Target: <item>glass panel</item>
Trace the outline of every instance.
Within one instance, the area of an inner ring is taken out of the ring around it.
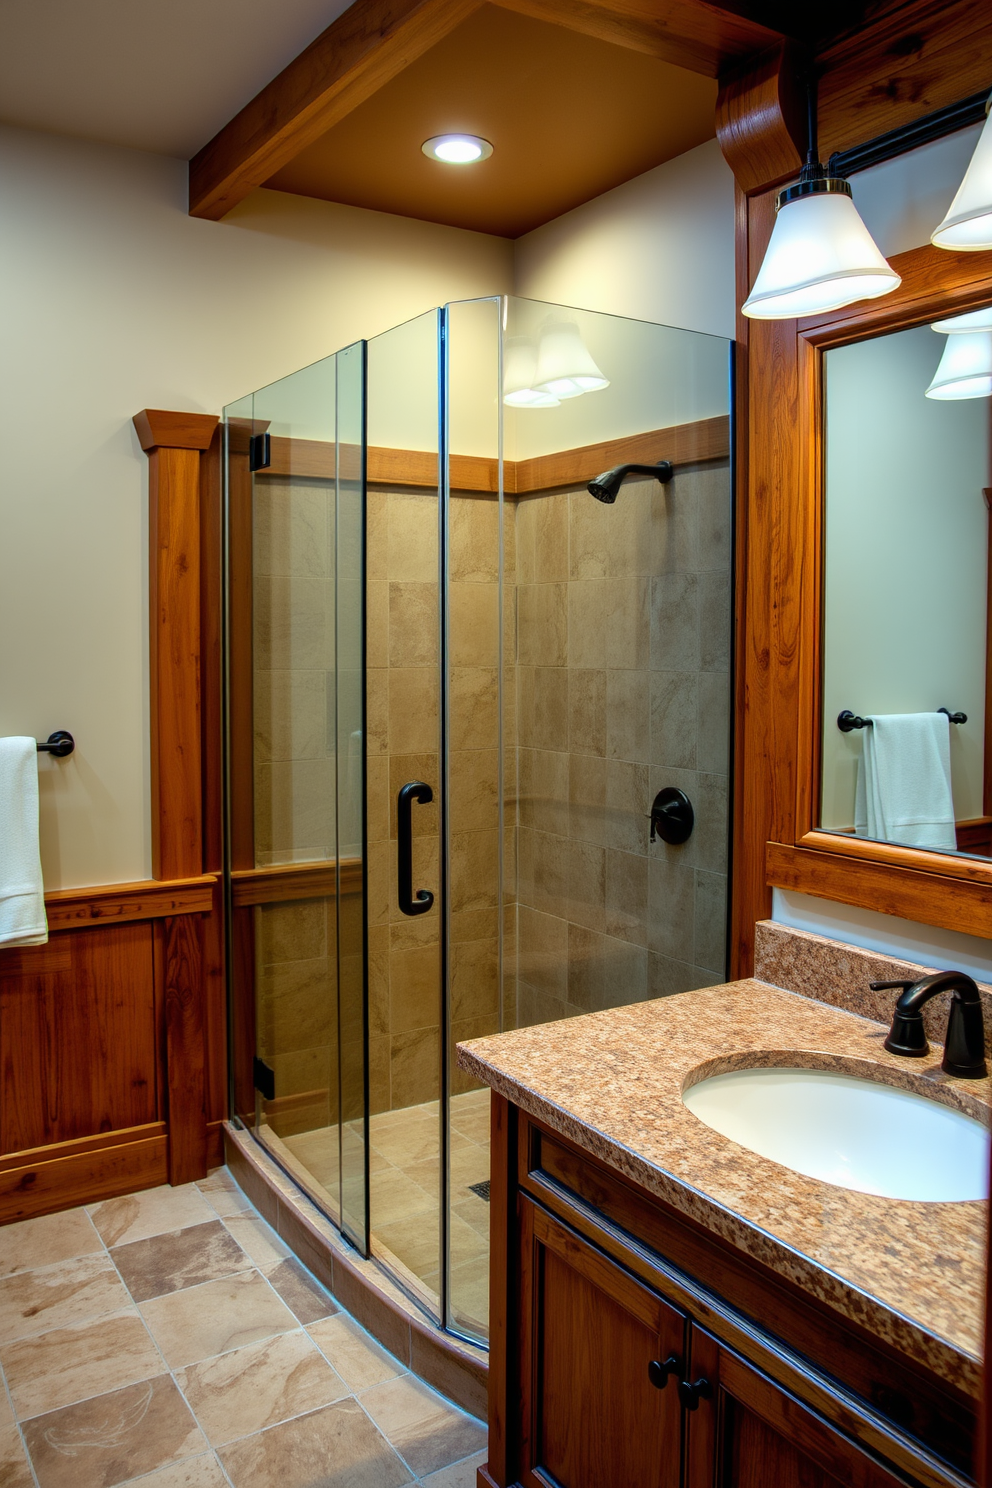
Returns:
[[[992,481],[988,393],[992,385],[992,331],[938,333],[926,325],[829,350],[825,355],[826,471],[820,826],[830,831],[969,856],[992,857],[992,802],[987,725],[989,530],[988,487]],[[985,375],[968,384],[927,390],[954,374],[953,362],[974,358]]]
[[[251,1122],[258,1138],[364,1249],[365,1244],[364,1153],[363,903],[361,779],[338,768],[338,733],[360,732],[349,753],[361,762],[361,654],[364,630],[361,575],[362,467],[353,458],[339,480],[335,409],[342,408],[342,440],[362,445],[361,349],[342,354],[341,373],[335,356],[295,373],[227,410],[228,478],[227,482],[229,863],[231,871],[233,1075],[236,1111]],[[349,1147],[341,1130],[342,1109],[359,1123]],[[342,1149],[347,1151],[348,1200],[342,1207]],[[338,701],[338,670],[345,678],[345,695]],[[347,819],[338,825],[339,788]],[[254,1084],[254,1113],[247,1109]]]
[[[440,1292],[439,1190],[440,1177],[441,891],[439,860],[440,729],[439,690],[438,312],[431,312],[368,342],[367,691],[368,861],[371,1201],[372,1247],[411,1294],[437,1314]],[[398,900],[398,791],[412,781],[430,786],[432,800],[410,805],[412,889],[434,895],[428,912],[405,915]]]
[[[500,1031],[500,753],[499,700],[502,496],[499,479],[499,428],[500,302],[492,299],[450,305],[447,312],[447,378],[446,603],[448,630],[443,679],[446,702],[447,838],[449,849],[447,1218],[448,1289],[446,1322],[459,1331],[483,1340],[488,1334],[488,1269],[489,1091],[468,1078],[455,1062],[454,1044]]]
[[[341,1227],[365,1253],[368,1247],[367,1145],[368,1129],[365,904],[365,521],[365,413],[366,347],[362,342],[340,352],[336,357],[337,439],[335,524],[337,845],[341,892],[337,895],[338,1023],[340,1117]]]
[[[504,346],[504,458],[516,492],[506,503],[504,605],[516,614],[514,638],[503,660],[503,709],[507,825],[504,1025],[519,1027],[720,982],[726,971],[729,805],[731,576],[732,545],[728,342],[717,337],[513,299],[509,301]],[[651,807],[662,790],[683,791],[695,813],[692,834],[681,844],[651,837]],[[671,460],[675,476],[665,485],[650,473],[634,472],[617,488],[613,504],[595,499],[586,486],[594,475],[626,463],[653,464]]]

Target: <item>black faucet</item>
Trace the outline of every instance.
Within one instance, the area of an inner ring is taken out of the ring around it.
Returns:
[[[960,1078],[981,1078],[987,1075],[984,1029],[981,995],[974,979],[961,972],[947,970],[933,973],[917,981],[883,981],[870,983],[871,990],[904,989],[896,1004],[891,1029],[883,1047],[895,1054],[912,1057],[923,1057],[930,1051],[923,1024],[922,1009],[931,998],[947,990],[953,991],[941,1068],[945,1073]]]

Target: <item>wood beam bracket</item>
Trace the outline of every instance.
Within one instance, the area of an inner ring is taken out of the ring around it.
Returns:
[[[807,133],[805,78],[812,59],[800,44],[785,38],[765,53],[749,59],[721,76],[716,119],[717,134],[722,150],[743,193],[750,196],[777,186],[798,175],[805,158]]]

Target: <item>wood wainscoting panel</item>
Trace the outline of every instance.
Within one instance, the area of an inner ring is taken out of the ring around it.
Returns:
[[[163,967],[169,1135],[169,1182],[178,1185],[206,1175],[206,1094],[205,1071],[204,964],[199,917],[179,916],[156,922],[155,933],[161,940],[161,963]]]
[[[142,882],[53,891],[45,894],[45,905],[50,933],[67,929],[92,928],[101,924],[119,924],[180,914],[210,913],[217,879],[213,874],[194,878],[166,881],[147,880]],[[9,952],[0,952],[0,970]]]
[[[0,1161],[0,1225],[136,1192],[168,1182],[166,1124],[158,1122],[76,1141],[57,1144],[32,1151],[19,1152]]]
[[[0,1153],[18,1152],[159,1121],[161,1114],[158,1020],[151,924],[139,922],[53,936],[47,946],[19,949],[19,974],[0,977]]]

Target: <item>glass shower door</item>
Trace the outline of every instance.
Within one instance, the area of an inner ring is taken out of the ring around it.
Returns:
[[[227,728],[232,1079],[234,1111],[364,1253],[368,1245],[364,710],[365,633],[364,554],[365,347],[362,342],[253,394],[227,410]]]

